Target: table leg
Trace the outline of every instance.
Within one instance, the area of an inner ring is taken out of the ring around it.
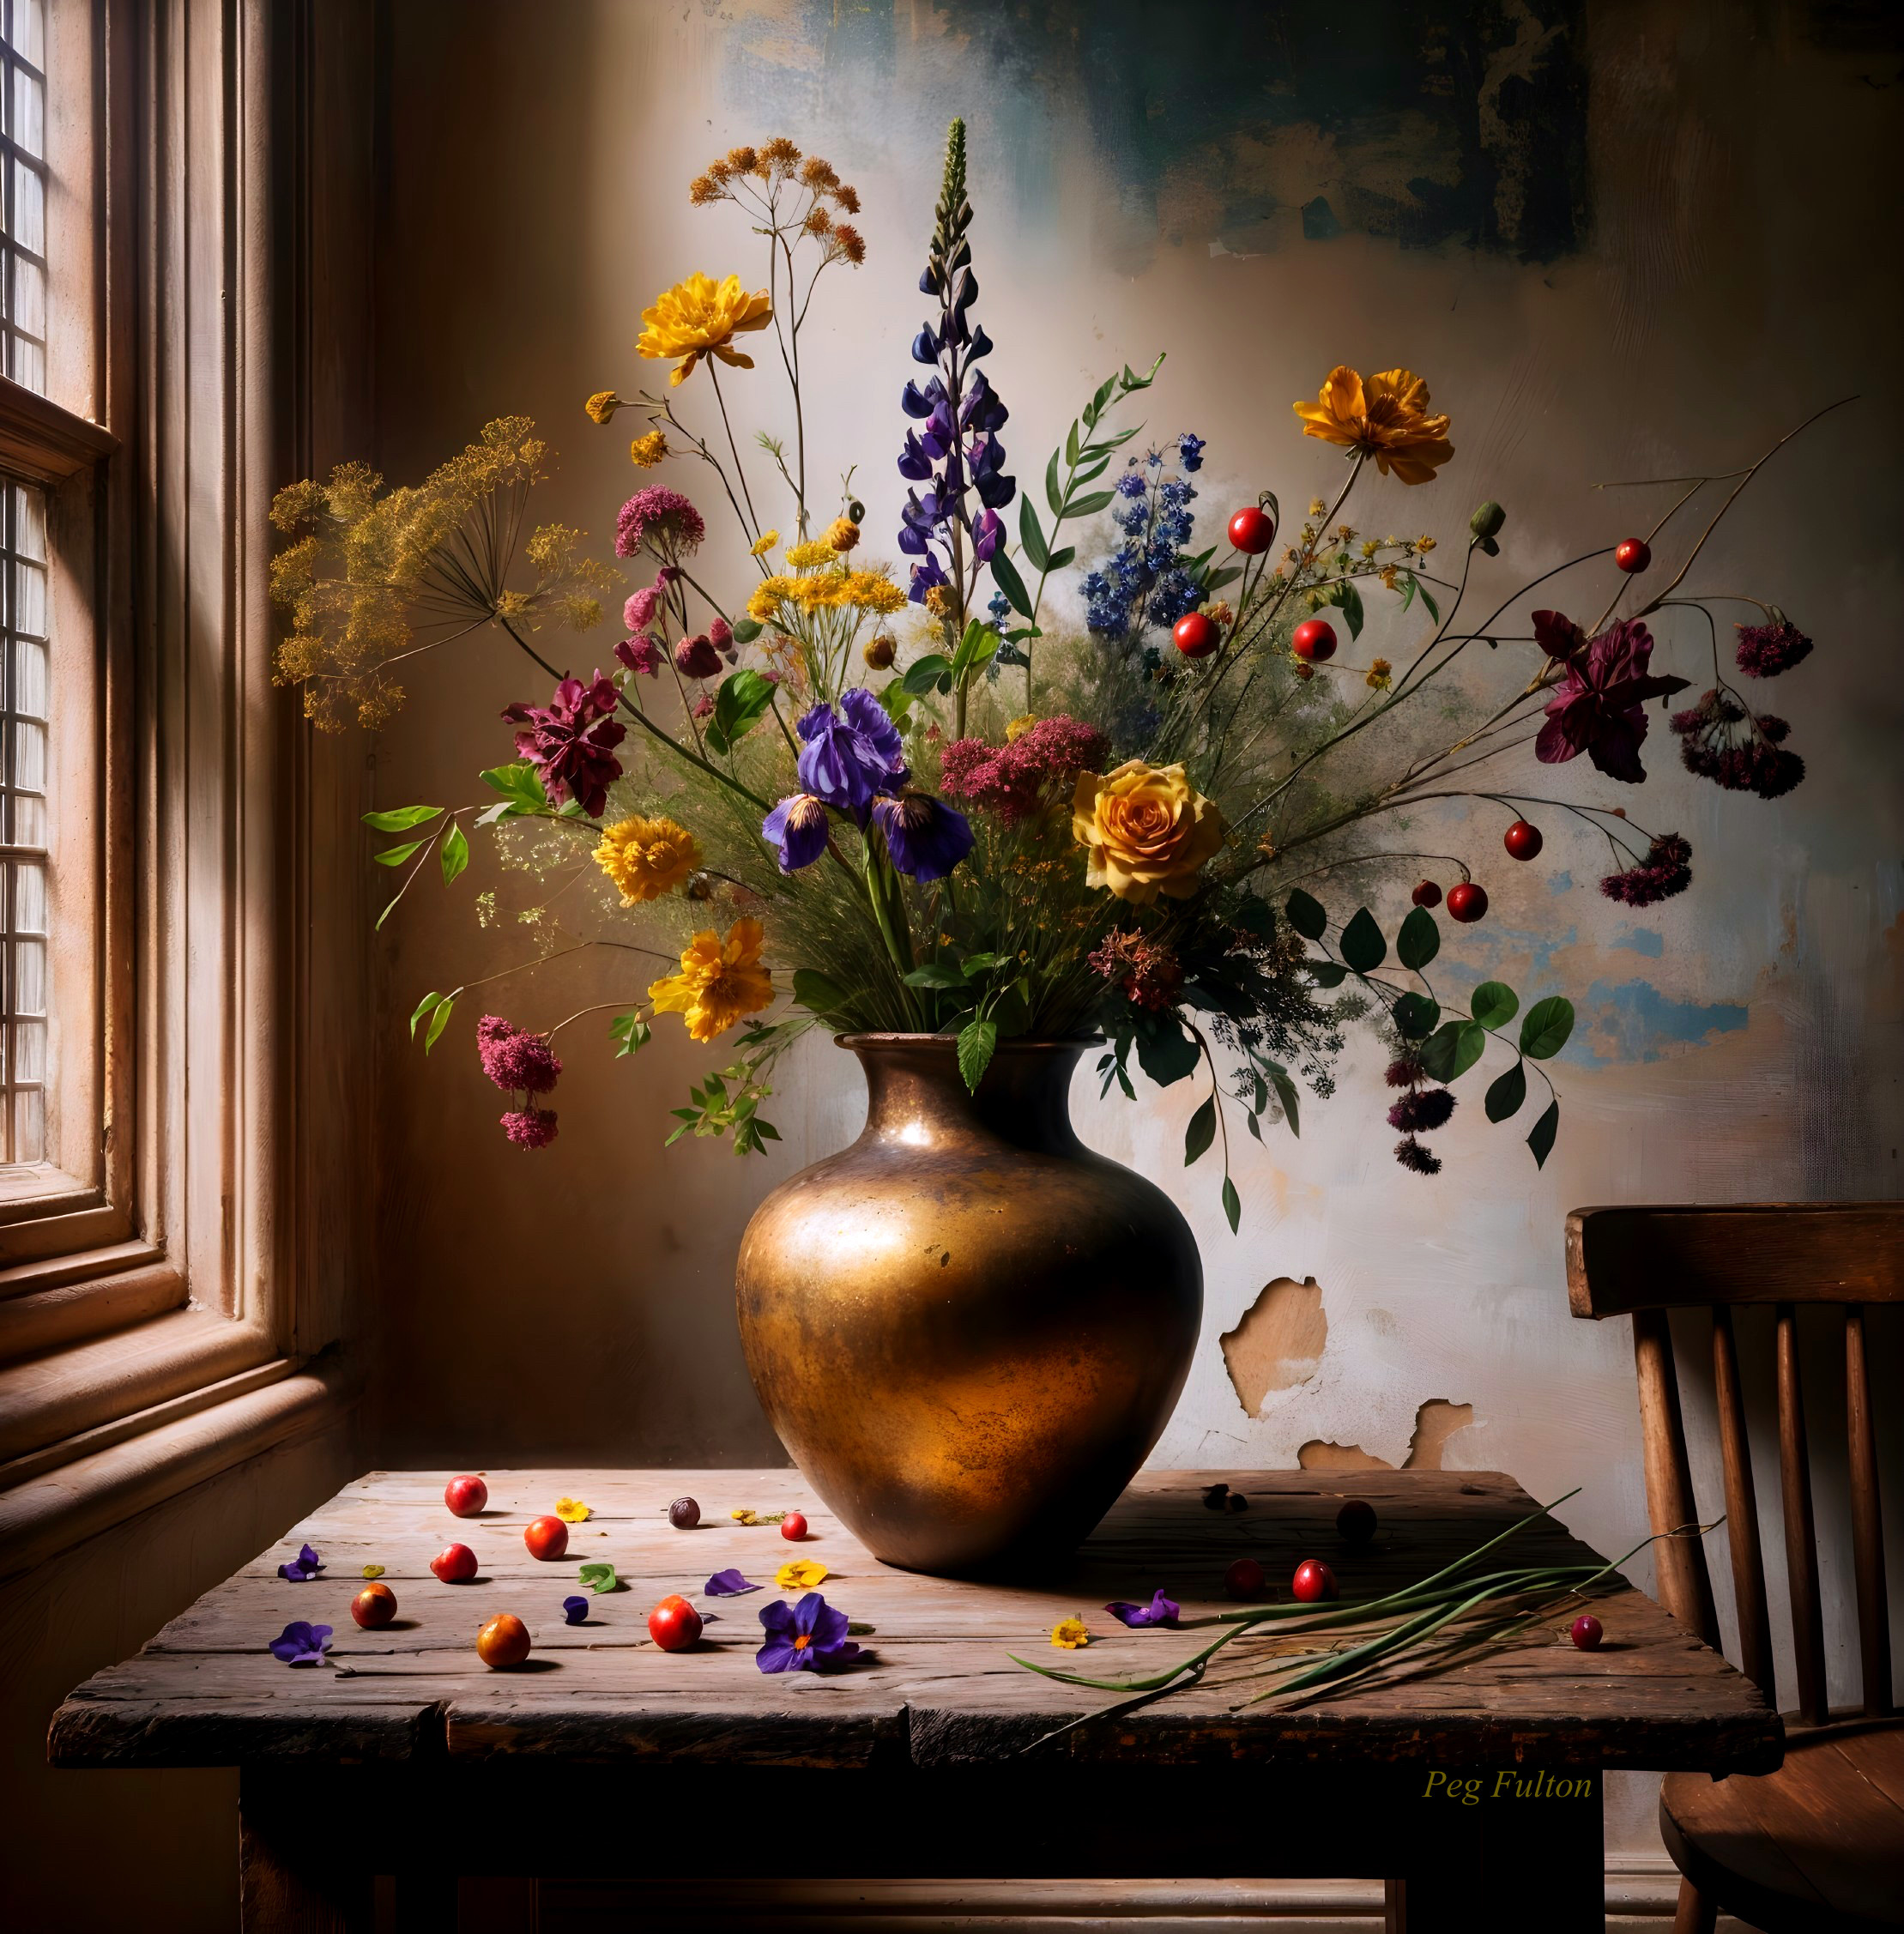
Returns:
[[[351,1862],[338,1839],[327,1836],[323,1821],[311,1822],[309,1794],[300,1810],[294,1786],[247,1771],[241,1777],[239,1850],[242,1934],[372,1934],[374,1923],[372,1876]]]

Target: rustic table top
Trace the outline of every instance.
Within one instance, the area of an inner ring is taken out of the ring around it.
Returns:
[[[450,1516],[441,1472],[373,1472],[354,1483],[166,1627],[137,1656],[87,1681],[55,1715],[49,1748],[57,1764],[192,1766],[454,1757],[860,1767],[901,1759],[922,1767],[1011,1759],[1057,1731],[1037,1751],[1096,1763],[1458,1764],[1762,1771],[1778,1763],[1782,1730],[1754,1686],[1635,1589],[1623,1587],[1595,1604],[1606,1641],[1589,1654],[1566,1641],[1567,1615],[1442,1665],[1367,1680],[1300,1704],[1248,1704],[1273,1641],[1239,1639],[1193,1689],[1057,1732],[1112,1703],[1112,1695],[1049,1682],[1012,1664],[1009,1653],[1109,1678],[1155,1671],[1200,1648],[1211,1632],[1124,1629],[1102,1609],[1113,1598],[1145,1602],[1162,1586],[1190,1617],[1235,1608],[1221,1582],[1232,1559],[1257,1557],[1278,1598],[1300,1558],[1326,1558],[1351,1595],[1395,1588],[1430,1574],[1534,1507],[1511,1478],[1491,1472],[1156,1472],[1141,1474],[1064,1572],[1039,1585],[956,1582],[893,1570],[873,1559],[813,1496],[797,1471],[491,1472],[489,1508],[475,1520]],[[779,1597],[774,1571],[794,1556],[826,1565],[821,1592],[867,1632],[867,1660],[838,1673],[758,1671],[759,1608]],[[674,1591],[717,1615],[694,1650],[668,1654],[648,1639],[648,1610]],[[533,1634],[532,1659],[516,1671],[489,1671],[473,1649],[476,1630],[498,1611],[515,1611]],[[568,1494],[593,1508],[559,1562],[530,1558],[522,1529]],[[382,1631],[359,1630],[348,1612],[366,1565],[380,1565],[399,1602],[398,1621]],[[287,1667],[266,1647],[295,1618],[335,1628],[328,1665]],[[1587,1562],[1596,1556],[1549,1520],[1518,1534],[1508,1562]],[[612,1562],[621,1587],[590,1602],[588,1623],[570,1627],[560,1611],[583,1562]],[[1381,1520],[1373,1544],[1358,1551],[1337,1537],[1334,1515],[1346,1495],[1368,1498]],[[733,1509],[804,1512],[810,1536],[798,1545],[729,1517]],[[427,1570],[429,1557],[458,1539],[479,1554],[477,1579],[446,1586]],[[704,1581],[731,1566],[767,1588],[746,1597],[708,1599]],[[1085,1651],[1055,1651],[1051,1626],[1076,1613],[1094,1635]],[[300,1585],[277,1575],[305,1542],[321,1553],[323,1574]],[[684,1493],[700,1501],[704,1523],[691,1533],[671,1529],[665,1508]],[[1201,1494],[1218,1480],[1248,1496],[1247,1512],[1212,1513]]]

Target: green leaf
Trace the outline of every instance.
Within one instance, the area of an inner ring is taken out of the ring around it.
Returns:
[[[1032,566],[1043,572],[1049,568],[1049,552],[1028,492],[1020,497],[1019,535],[1025,553]]]
[[[611,1039],[618,1043],[615,1058],[622,1058],[632,1055],[646,1045],[651,1036],[650,1027],[637,1010],[614,1016],[610,1025]]]
[[[1424,1070],[1437,1082],[1450,1083],[1474,1065],[1483,1053],[1487,1037],[1484,1030],[1475,1021],[1452,1020],[1442,1024],[1423,1046],[1420,1057]]]
[[[1397,958],[1402,966],[1418,972],[1435,958],[1439,950],[1439,934],[1436,923],[1425,908],[1413,908],[1401,924],[1397,940]]]
[[[1226,1174],[1223,1183],[1222,1196],[1223,1206],[1232,1235],[1236,1234],[1240,1222],[1241,1205],[1239,1197],[1232,1179]]]
[[[421,849],[427,842],[420,840],[379,851],[372,855],[375,862],[388,868],[401,865]]]
[[[826,976],[814,970],[802,968],[795,970],[792,978],[792,994],[796,1003],[817,1016],[843,1014],[850,1005],[848,992]]]
[[[1075,467],[1079,460],[1079,423],[1074,419],[1068,431],[1064,449],[1065,462],[1068,467]]]
[[[439,859],[444,885],[450,885],[466,869],[469,862],[469,850],[467,839],[459,824],[452,822],[441,843]]]
[[[1358,638],[1364,623],[1363,607],[1358,592],[1353,585],[1345,582],[1338,586],[1338,594],[1333,601],[1343,611],[1351,639]]]
[[[578,1581],[598,1595],[616,1590],[617,1582],[615,1569],[612,1563],[604,1561],[584,1563],[579,1568]]]
[[[968,979],[975,978],[991,970],[997,965],[999,958],[995,952],[982,952],[967,956],[961,964],[963,975]]]
[[[1215,1139],[1217,1128],[1216,1098],[1213,1093],[1203,1102],[1192,1115],[1187,1127],[1185,1136],[1184,1166],[1192,1165],[1209,1149]]]
[[[1259,1113],[1251,1111],[1246,1116],[1246,1124],[1252,1137],[1260,1143],[1262,1139]]]
[[[1060,453],[1054,450],[1049,461],[1046,475],[1047,493],[1049,508],[1055,520],[1061,521],[1065,514],[1064,496],[1059,482],[1059,468]]]
[[[1423,1039],[1431,1034],[1439,1023],[1441,1012],[1439,1004],[1430,997],[1411,991],[1398,997],[1392,1012],[1392,1018],[1405,1038],[1414,1040]]]
[[[1525,1101],[1527,1087],[1524,1062],[1519,1060],[1490,1085],[1484,1096],[1484,1109],[1489,1121],[1497,1123],[1509,1118],[1519,1111]]]
[[[1168,1086],[1194,1073],[1200,1059],[1198,1045],[1173,1018],[1167,1015],[1158,1017],[1156,1024],[1135,1036],[1139,1064],[1146,1076],[1159,1086]]]
[[[1405,613],[1415,596],[1418,587],[1413,574],[1409,574],[1405,580],[1399,610]]]
[[[952,658],[951,670],[954,680],[967,680],[983,668],[997,652],[1001,640],[997,630],[973,619],[969,623]]]
[[[1298,1092],[1286,1070],[1276,1062],[1262,1057],[1260,1063],[1274,1089],[1292,1135],[1300,1136]]]
[[[743,668],[730,674],[722,683],[716,696],[714,716],[705,734],[707,743],[718,753],[725,753],[763,718],[772,705],[777,687],[755,670]]]
[[[1312,941],[1319,940],[1327,928],[1327,913],[1321,904],[1300,888],[1291,891],[1284,910],[1290,923],[1301,936]]]
[[[759,622],[744,615],[734,622],[732,627],[733,638],[737,644],[746,644],[753,642],[760,636],[764,627]]]
[[[412,805],[408,807],[362,814],[362,822],[377,831],[388,833],[403,831],[436,819],[445,810],[437,806]]]
[[[996,1025],[989,1020],[975,1019],[962,1029],[958,1037],[957,1054],[959,1068],[969,1091],[976,1092],[994,1055],[998,1037]]]
[[[1417,585],[1417,591],[1421,601],[1428,610],[1431,617],[1438,621],[1440,615],[1438,607],[1425,585]]]
[[[1575,1012],[1569,1000],[1556,994],[1537,1002],[1523,1018],[1520,1041],[1520,1051],[1530,1058],[1542,1061],[1551,1057],[1564,1046],[1571,1032]]]
[[[480,776],[492,789],[502,794],[515,806],[525,809],[540,810],[549,805],[547,795],[537,769],[528,761],[520,761],[483,771]]]
[[[426,1033],[424,1044],[426,1055],[443,1032],[451,1016],[455,1004],[453,997],[445,997],[436,1008]]]
[[[1032,601],[1020,574],[1001,547],[993,554],[991,568],[994,581],[1014,608],[1029,619],[1033,614]]]
[[[413,1041],[415,1037],[417,1028],[423,1017],[432,1011],[445,996],[432,991],[425,996],[410,1017],[409,1030]]]
[[[1339,962],[1326,959],[1310,959],[1303,963],[1317,988],[1330,989],[1341,986],[1349,970]]]
[[[1518,1011],[1518,998],[1511,988],[1499,981],[1488,981],[1476,988],[1470,998],[1469,1006],[1472,1018],[1483,1026],[1490,1030],[1504,1027]]]
[[[904,976],[904,984],[924,988],[963,990],[965,983],[963,976],[954,969],[940,965],[928,964],[916,969]]]
[[[1069,500],[1066,505],[1066,516],[1073,518],[1080,518],[1097,514],[1110,504],[1115,497],[1115,491],[1106,491]]]
[[[1377,923],[1366,908],[1359,909],[1343,931],[1340,944],[1341,958],[1357,973],[1365,975],[1381,965],[1387,956],[1387,946]]]
[[[1526,1139],[1528,1146],[1532,1152],[1538,1167],[1543,1167],[1547,1156],[1552,1149],[1557,1132],[1559,1109],[1556,1098],[1544,1110]]]
[[[952,662],[940,653],[926,654],[907,668],[901,682],[903,690],[915,696],[924,696],[934,690],[942,678],[949,678],[952,669]]]
[[[1067,546],[1051,553],[1049,568],[1055,571],[1063,569],[1073,561],[1076,553],[1073,547]]]
[[[902,679],[896,679],[889,681],[878,695],[880,704],[895,722],[903,723],[912,707],[913,695],[906,692]]]

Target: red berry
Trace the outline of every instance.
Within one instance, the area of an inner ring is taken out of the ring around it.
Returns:
[[[1332,626],[1325,619],[1312,618],[1297,626],[1292,634],[1291,647],[1297,656],[1304,661],[1318,663],[1325,662],[1333,656],[1337,646],[1336,634]]]
[[[780,1532],[783,1538],[790,1541],[801,1540],[807,1535],[808,1526],[804,1515],[797,1512],[786,1514],[780,1526]]]
[[[1451,889],[1448,896],[1448,910],[1451,917],[1460,923],[1473,923],[1483,918],[1488,910],[1488,895],[1481,886],[1471,881],[1463,881]]]
[[[376,1629],[388,1625],[396,1616],[397,1602],[392,1590],[380,1581],[373,1581],[364,1587],[351,1602],[350,1610],[354,1620],[361,1629]]]
[[[1251,505],[1238,511],[1229,522],[1228,533],[1230,543],[1236,551],[1251,555],[1260,554],[1269,549],[1276,538],[1275,521],[1261,507]]]
[[[1595,1650],[1600,1646],[1604,1635],[1602,1623],[1593,1616],[1583,1614],[1574,1622],[1570,1629],[1570,1635],[1575,1645],[1581,1650]]]
[[[1192,611],[1179,619],[1173,628],[1173,639],[1180,653],[1193,658],[1200,658],[1216,651],[1221,641],[1219,630],[1215,623],[1201,611]]]
[[[1322,1561],[1311,1559],[1300,1563],[1293,1574],[1291,1588],[1293,1596],[1300,1602],[1313,1603],[1333,1599],[1336,1594],[1336,1581],[1331,1568]]]
[[[1338,1513],[1336,1524],[1339,1534],[1351,1543],[1363,1543],[1372,1538],[1377,1526],[1377,1515],[1371,1505],[1361,1499],[1351,1499],[1345,1502]]]
[[[478,1569],[477,1556],[465,1544],[456,1543],[448,1546],[429,1563],[431,1570],[442,1582],[462,1582],[474,1578]]]
[[[1616,547],[1614,555],[1617,566],[1623,571],[1631,574],[1643,572],[1649,565],[1651,559],[1650,546],[1642,539],[1629,538],[1622,541]]]
[[[523,1532],[525,1545],[533,1557],[546,1561],[559,1560],[565,1554],[568,1540],[568,1526],[559,1517],[542,1516],[531,1520]]]
[[[1254,1599],[1260,1594],[1266,1583],[1266,1576],[1262,1566],[1254,1559],[1242,1556],[1230,1565],[1224,1574],[1224,1587],[1231,1597],[1242,1599]]]
[[[444,1502],[451,1514],[462,1517],[473,1517],[481,1514],[487,1506],[488,1495],[486,1484],[480,1477],[461,1476],[451,1480],[445,1489]]]
[[[1503,837],[1503,844],[1509,855],[1518,861],[1527,861],[1536,858],[1543,849],[1544,838],[1538,827],[1523,819],[1517,819],[1507,830]]]
[[[695,1644],[701,1635],[704,1623],[696,1609],[679,1594],[670,1594],[659,1602],[650,1613],[647,1622],[650,1637],[661,1649],[669,1652],[683,1651]]]
[[[1442,896],[1441,888],[1435,881],[1423,879],[1413,891],[1411,897],[1415,905],[1425,909],[1431,909],[1440,904]]]

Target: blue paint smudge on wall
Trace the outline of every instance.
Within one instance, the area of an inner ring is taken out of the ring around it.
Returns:
[[[1750,1012],[1744,1004],[1727,1002],[1708,1004],[1672,1000],[1641,978],[1617,984],[1596,981],[1579,1002],[1579,1024],[1562,1058],[1598,1066],[1617,1061],[1650,1062],[1662,1059],[1672,1045],[1702,1044],[1716,1034],[1738,1030],[1746,1026]]]
[[[1632,951],[1649,958],[1656,958],[1664,956],[1664,935],[1654,930],[1641,928],[1629,928],[1607,944],[1612,948]]]

